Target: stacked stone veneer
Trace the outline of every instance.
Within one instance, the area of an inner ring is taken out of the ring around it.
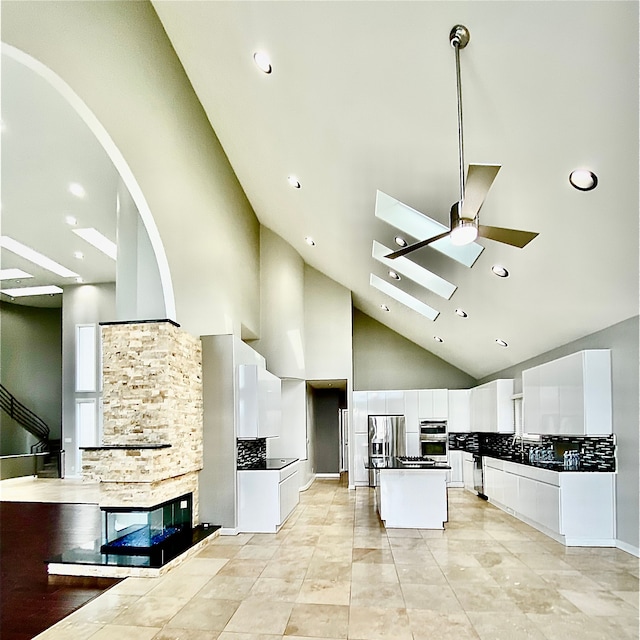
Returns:
[[[189,492],[193,493],[193,522],[198,522],[198,474],[203,464],[202,350],[200,340],[188,334],[170,321],[102,325],[103,358],[103,448],[83,450],[83,476],[86,480],[102,482],[101,506],[151,507]],[[150,445],[171,445],[163,448],[144,448]]]

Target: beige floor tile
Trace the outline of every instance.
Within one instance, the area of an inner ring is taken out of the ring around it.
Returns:
[[[252,540],[254,534],[250,533],[242,533],[235,535],[221,535],[215,538],[210,544],[217,545],[242,545],[246,544]]]
[[[255,582],[247,596],[249,598],[270,599],[276,601],[295,602],[301,589],[303,582],[302,578],[289,579],[281,578],[260,577]]]
[[[414,565],[416,562],[425,565],[437,566],[436,560],[431,552],[428,548],[423,547],[418,549],[392,549],[392,554],[395,564],[409,564]]]
[[[318,579],[305,579],[295,599],[299,603],[326,604],[335,605],[349,605],[351,594],[351,583],[347,581],[338,581]]]
[[[437,565],[426,565],[415,563],[413,564],[396,564],[396,570],[399,580],[402,585],[407,584],[448,585],[448,583],[441,568]]]
[[[112,640],[115,638],[125,638],[128,640],[152,640],[157,633],[162,630],[159,628],[136,626],[124,626],[112,624],[108,624],[103,627],[92,636],[92,640]]]
[[[524,614],[517,612],[506,612],[502,615],[497,615],[492,612],[485,612],[475,611],[467,614],[480,640],[546,640],[544,633]],[[575,640],[572,636],[564,640]]]
[[[145,594],[159,583],[157,578],[147,578],[129,577],[110,588],[109,593],[113,594],[135,596],[140,596]]]
[[[527,616],[544,635],[547,640],[623,640],[624,636],[619,634],[607,623],[608,619],[604,622],[584,614],[562,615],[536,614],[527,614]]]
[[[260,560],[270,560],[278,550],[278,546],[274,545],[268,545],[264,546],[248,543],[246,545],[242,546],[234,557],[234,559],[251,560],[257,559]]]
[[[284,634],[286,626],[292,611],[293,603],[254,599],[243,601],[229,621],[224,629],[226,631],[263,634]]]
[[[282,637],[281,634],[262,634],[246,633],[242,633],[226,632],[226,631],[217,636],[217,640],[281,640]]]
[[[217,632],[207,631],[192,629],[183,629],[177,628],[165,627],[153,637],[153,640],[212,640],[220,637]],[[270,638],[273,640],[273,636]]]
[[[237,555],[242,547],[239,545],[230,545],[226,544],[224,545],[208,544],[203,550],[198,553],[196,557],[203,558],[225,558],[230,559]]]
[[[553,570],[557,571],[574,569],[574,567],[553,555],[548,553],[528,553],[520,553],[516,555],[521,561],[529,567],[536,570]]]
[[[407,609],[407,611],[414,640],[475,640],[479,637],[466,614],[462,613],[445,613],[427,610],[417,610]]]
[[[161,597],[143,596],[137,601],[129,606],[123,611],[113,620],[112,624],[118,625],[145,626],[161,628],[167,624],[172,617],[176,614],[189,602],[189,598]]]
[[[603,588],[610,590],[634,591],[638,592],[639,588],[639,580],[634,576],[626,571],[600,571],[582,570],[583,575],[589,578],[598,584]]]
[[[548,585],[556,589],[564,589],[581,591],[596,590],[602,590],[602,586],[587,576],[578,571],[573,570],[567,571],[543,570],[535,570],[535,573]]]
[[[210,598],[215,599],[239,601],[247,597],[253,586],[256,581],[254,577],[238,576],[216,575],[207,582],[198,593],[198,598]]]
[[[154,597],[173,597],[178,593],[180,597],[189,598],[195,596],[202,587],[210,580],[211,576],[203,575],[193,575],[171,572],[159,579],[157,585],[147,593]]]
[[[449,568],[474,568],[481,569],[481,566],[476,557],[470,552],[432,550],[432,554],[437,563],[444,569]]]
[[[499,565],[493,567],[489,567],[487,570],[500,587],[505,588],[509,586],[514,587],[523,587],[545,589],[553,586],[535,571],[523,564],[519,564],[512,567]]]
[[[267,565],[267,560],[247,559],[237,559],[237,557],[231,559],[223,566],[217,574],[222,575],[252,577],[257,578],[262,572]]]
[[[34,640],[87,640],[103,627],[103,625],[89,622],[77,622],[75,623],[64,620],[59,623],[51,627],[35,637]]]
[[[559,593],[573,604],[584,613],[591,616],[612,616],[633,615],[636,613],[632,607],[609,591],[593,591],[581,592],[569,590],[560,590]]]
[[[355,563],[383,563],[390,564],[394,562],[394,559],[391,550],[386,549],[353,548],[352,561]]]
[[[352,565],[351,580],[354,582],[399,583],[398,574],[395,564],[365,563],[358,563]]]
[[[405,602],[403,593],[398,583],[376,583],[375,581],[359,582],[354,581],[351,586],[351,605],[363,607],[367,606],[385,608],[405,608]]]
[[[349,618],[348,635],[349,640],[412,640],[413,638],[406,609],[383,609],[371,607],[361,607],[351,606]]]
[[[346,562],[351,563],[352,557],[352,545],[350,542],[348,546],[328,546],[324,544],[317,546],[312,559],[320,559],[335,562]]]
[[[310,562],[308,559],[303,558],[298,561],[283,561],[273,560],[269,562],[261,573],[259,577],[278,578],[288,580],[305,579]]]
[[[637,591],[619,591],[615,590],[617,591],[612,591],[612,593],[632,606],[636,609],[640,609],[640,604],[639,595]]]
[[[469,584],[476,584],[480,583],[486,586],[499,587],[498,583],[487,569],[480,567],[467,566],[451,563],[442,567],[443,572],[450,584],[460,583]]]
[[[227,564],[229,560],[224,558],[193,557],[185,562],[171,572],[173,576],[186,574],[189,575],[199,575],[212,576],[217,574],[219,570]]]
[[[240,604],[238,601],[225,600],[219,600],[208,598],[194,598],[187,603],[169,622],[166,626],[172,628],[204,630],[214,632],[223,630],[225,626],[237,609]]]
[[[85,622],[101,624],[106,624],[112,622],[114,618],[131,606],[139,599],[139,596],[133,596],[112,594],[109,590],[88,603],[78,610],[71,614],[70,618],[75,622]]]
[[[314,557],[308,566],[306,578],[320,579],[340,581],[351,581],[351,563],[346,561],[340,562],[334,562]]]
[[[349,607],[324,604],[315,604],[299,603],[294,605],[285,632],[286,636],[296,635],[305,636],[320,636],[330,638],[343,639],[347,638],[349,619]]]
[[[401,587],[407,609],[424,610],[434,611],[444,613],[462,613],[463,609],[454,591],[448,584],[440,585],[408,584],[402,584]]]

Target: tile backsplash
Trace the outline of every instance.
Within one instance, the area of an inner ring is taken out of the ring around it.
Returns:
[[[580,469],[586,471],[603,471],[612,472],[616,471],[615,448],[615,435],[604,436],[576,437],[562,436],[542,436],[540,441],[526,441],[522,442],[511,434],[465,433],[449,433],[449,449],[454,450],[460,450],[494,456],[499,458],[512,456],[524,452],[526,458],[531,448],[553,449],[557,458],[562,459],[562,451],[570,449],[578,450],[580,454]]]
[[[237,469],[245,469],[253,467],[262,462],[266,462],[266,438],[260,438],[249,440],[237,440]]]

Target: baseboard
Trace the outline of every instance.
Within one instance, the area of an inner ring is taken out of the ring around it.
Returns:
[[[315,475],[312,475],[309,481],[304,485],[299,488],[299,491],[305,491],[310,488],[313,483],[315,480]]]
[[[628,553],[637,557],[640,557],[640,548],[634,546],[624,542],[620,540],[616,540],[615,543],[616,548],[618,548]]]
[[[339,479],[340,477],[340,473],[317,473],[314,477],[321,479]]]
[[[224,527],[219,529],[219,534],[229,536],[234,535],[238,535],[240,532],[239,528],[226,528]]]

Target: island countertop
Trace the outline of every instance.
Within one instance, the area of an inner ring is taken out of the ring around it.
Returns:
[[[383,458],[374,458],[365,460],[365,468],[369,469],[386,470],[426,471],[441,470],[448,470],[452,467],[445,463],[434,462],[433,464],[425,464],[420,462],[416,463],[410,462],[403,462],[396,457],[385,457]]]

